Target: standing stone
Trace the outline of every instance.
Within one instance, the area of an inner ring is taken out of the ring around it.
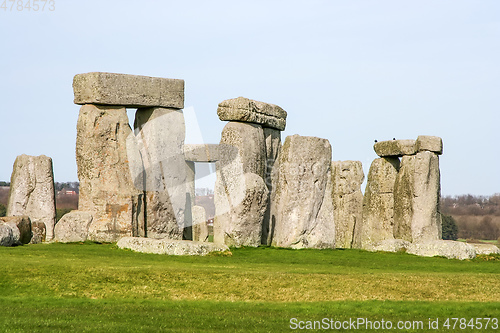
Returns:
[[[413,210],[415,178],[415,156],[403,156],[401,160],[399,172],[395,182],[394,191],[394,237],[397,239],[401,239],[409,242],[413,242],[412,229],[412,223],[414,211]]]
[[[136,131],[136,138],[139,143],[144,171],[143,177],[144,181],[142,189],[146,191],[146,235],[150,238],[157,238],[182,239],[183,231],[185,226],[186,198],[187,188],[186,184],[188,171],[184,157],[184,147],[185,129],[184,116],[181,110],[162,108],[143,108],[137,110],[134,126]],[[190,204],[188,204],[188,212],[190,212]]]
[[[309,244],[309,236],[314,230],[318,223],[317,218],[324,199],[328,181],[328,173],[331,162],[331,146],[327,140],[314,137],[309,137],[294,135],[286,138],[279,156],[279,169],[278,184],[276,188],[277,216],[272,242],[272,246],[299,248],[309,247],[315,244]]]
[[[192,234],[193,232],[193,240],[196,241],[204,242],[208,241],[208,237],[209,235],[206,216],[205,208],[200,206],[195,205],[192,209],[193,223]]]
[[[55,201],[55,193],[53,175],[52,159],[44,155],[36,156],[21,155],[16,158],[11,179],[11,184],[9,198],[7,208],[7,216],[19,216],[26,215],[30,217],[32,223],[43,223],[45,226],[47,240],[52,240],[54,233],[54,227],[56,218]]]
[[[127,139],[132,133],[124,107],[119,107],[95,105],[83,105],[80,110],[77,128],[76,158],[80,183],[79,210],[91,213],[93,217],[88,236],[90,240],[102,242],[113,242],[124,236],[130,236],[140,223],[142,212],[142,191],[135,188],[128,163],[135,158],[127,155]]]
[[[87,240],[89,227],[91,223],[93,218],[91,213],[74,210],[64,215],[57,223],[55,227],[55,241],[64,243],[73,242],[84,242]]]
[[[193,208],[195,204],[196,200],[195,189],[195,176],[196,178],[195,169],[195,163],[190,161],[186,160],[186,204],[184,220],[184,225],[183,240],[194,240],[193,235],[194,215]]]
[[[394,186],[398,173],[400,162],[397,157],[382,157],[374,160],[371,165],[368,176],[367,184],[363,200],[363,219],[361,224],[356,225],[355,238],[355,247],[360,248],[369,248],[374,244],[387,239],[393,239],[394,219]]]
[[[415,157],[414,190],[413,208],[412,229],[412,242],[423,242],[437,240],[441,239],[442,234],[441,219],[441,215],[439,211],[440,189],[440,182],[439,159],[438,155],[430,151],[420,151]]]
[[[27,216],[9,216],[5,217],[0,217],[0,223],[4,223],[10,226],[13,230],[14,244],[17,245],[27,244],[31,241],[32,235],[32,230],[30,218]]]
[[[219,159],[216,163],[217,178],[215,186],[214,199],[216,214],[214,222],[214,242],[224,243],[228,245],[239,246],[257,246],[261,244],[262,225],[267,204],[268,196],[268,189],[264,182],[266,153],[263,129],[260,125],[235,122],[229,122],[223,129],[219,146]]]
[[[265,182],[269,192],[268,208],[267,207],[263,223],[262,232],[262,244],[266,245],[270,245],[276,218],[276,203],[275,199],[276,195],[276,188],[278,181],[278,159],[281,148],[281,131],[271,128],[263,128],[266,148],[266,165]]]
[[[353,243],[355,226],[359,223],[362,223],[362,215],[363,195],[361,191],[361,185],[364,180],[364,175],[361,161],[333,161],[332,166],[333,194],[333,199],[334,217],[336,229],[336,247],[341,248],[351,248]]]

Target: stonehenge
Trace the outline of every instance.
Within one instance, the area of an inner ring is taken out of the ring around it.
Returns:
[[[477,249],[441,240],[440,187],[439,155],[443,153],[442,138],[431,136],[418,136],[416,140],[391,140],[376,142],[373,148],[378,157],[371,164],[364,193],[360,187],[366,178],[360,161],[331,161],[335,154],[328,140],[310,136],[290,135],[282,143],[281,133],[286,127],[287,112],[280,106],[243,97],[224,100],[218,104],[217,115],[225,124],[218,144],[185,144],[186,128],[184,116],[184,80],[109,73],[95,72],[76,75],[73,81],[74,103],[81,105],[77,123],[76,158],[80,188],[78,210],[68,213],[56,224],[52,160],[45,156],[18,156],[14,165],[7,214],[18,220],[0,221],[0,243],[7,246],[46,241],[69,242],[118,242],[120,247],[152,253],[185,254],[202,254],[241,246],[257,247],[262,245],[291,248],[355,248],[373,251],[406,251],[419,255],[442,255],[452,258],[468,258],[475,255]],[[196,163],[215,163],[216,179],[214,190],[215,215],[213,229],[213,244],[209,244],[209,231],[205,209],[195,202]],[[136,108],[133,129],[129,124],[127,108]]]

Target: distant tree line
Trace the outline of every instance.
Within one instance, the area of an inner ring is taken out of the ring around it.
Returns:
[[[65,188],[78,191],[79,187],[79,182],[55,182],[54,185],[55,185],[55,189],[56,191],[60,191]]]
[[[10,182],[2,181],[0,181],[0,186],[10,186]]]
[[[443,215],[443,239],[445,232],[445,220],[444,216],[449,216],[454,219],[455,223],[458,228],[458,238],[485,240],[495,240],[500,238],[500,194],[496,194],[491,196],[476,196],[470,195],[451,196],[441,197],[441,212]],[[447,219],[446,223],[451,222]]]

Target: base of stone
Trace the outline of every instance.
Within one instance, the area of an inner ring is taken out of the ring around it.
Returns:
[[[221,252],[230,250],[226,245],[224,245],[214,243],[180,240],[156,239],[136,237],[124,237],[118,241],[117,246],[122,249],[129,249],[137,252],[157,254],[176,255],[196,255],[203,256],[208,254],[211,252]]]
[[[462,242],[447,240],[436,240],[423,243],[415,243],[410,245],[407,249],[407,253],[414,254],[420,256],[432,257],[435,256],[441,256],[445,257],[449,259],[458,259],[462,260],[469,259],[474,259],[476,256],[476,250],[474,246],[470,244]]]
[[[404,240],[398,239],[388,239],[366,246],[366,250],[373,252],[381,251],[386,252],[395,252],[406,251],[406,249],[412,244],[409,242]]]
[[[492,244],[474,244],[476,243],[472,244],[475,248],[476,250],[476,255],[485,255],[496,254],[500,254],[500,249],[496,246]]]

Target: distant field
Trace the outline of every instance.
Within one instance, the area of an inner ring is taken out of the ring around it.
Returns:
[[[365,317],[372,320],[423,321],[427,324],[429,318],[462,317],[500,317],[500,256],[484,256],[471,261],[448,260],[443,258],[423,258],[401,253],[372,253],[356,250],[294,250],[267,248],[247,249],[232,249],[232,256],[180,257],[143,254],[118,249],[112,245],[84,244],[40,244],[13,248],[0,248],[1,271],[0,276],[0,321],[3,331],[152,331],[165,330],[198,332],[222,331],[290,331],[290,319],[309,320],[320,320],[325,317],[346,320],[350,318]]]

